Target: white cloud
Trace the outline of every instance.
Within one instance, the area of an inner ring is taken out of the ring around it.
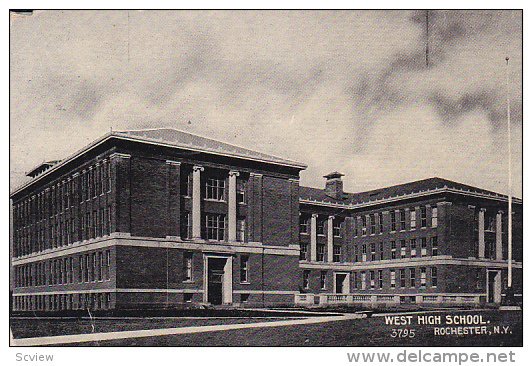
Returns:
[[[322,187],[324,174],[335,169],[346,172],[346,187],[354,191],[437,175],[499,191],[505,191],[504,134],[503,121],[494,121],[490,113],[505,108],[501,59],[507,51],[512,54],[512,103],[519,112],[521,65],[520,22],[504,13],[494,16],[478,15],[435,17],[432,40],[435,53],[432,68],[424,68],[424,28],[412,20],[411,12],[195,12],[129,11],[110,12],[41,12],[12,22],[11,37],[12,54],[11,121],[12,187],[23,179],[22,173],[41,161],[66,156],[109,130],[161,126],[177,127],[257,150],[303,161],[310,166],[302,175],[302,184]],[[514,126],[516,172],[515,191],[521,193],[520,165],[521,115],[516,115]],[[480,92],[486,100],[470,107],[470,98]],[[448,23],[458,27],[457,35],[450,40]],[[442,111],[453,112],[450,122]]]

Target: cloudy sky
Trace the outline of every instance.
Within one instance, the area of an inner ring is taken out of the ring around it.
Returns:
[[[172,127],[306,163],[310,167],[301,174],[301,185],[321,187],[324,183],[323,175],[335,169],[346,174],[345,190],[354,192],[436,176],[506,193],[508,166],[506,123],[505,55],[510,57],[510,86],[513,180],[514,195],[522,196],[521,156],[522,126],[521,43],[522,25],[520,12],[430,11],[427,36],[426,11],[266,11],[262,12],[144,11],[41,11],[29,16],[11,16],[11,188],[25,181],[24,173],[42,161],[63,158],[110,130]]]

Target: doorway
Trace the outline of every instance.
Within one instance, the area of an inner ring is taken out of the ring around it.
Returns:
[[[204,257],[205,273],[204,301],[214,305],[228,304],[232,303],[232,257],[214,256],[209,255]]]
[[[501,278],[501,270],[488,270],[487,274],[487,303],[501,303],[501,287],[502,283]]]
[[[210,258],[208,268],[208,302],[214,305],[218,305],[222,304],[223,298],[223,288],[224,270],[226,259],[220,258]]]
[[[334,273],[334,293],[339,294],[348,294],[349,292],[349,274],[347,273]]]

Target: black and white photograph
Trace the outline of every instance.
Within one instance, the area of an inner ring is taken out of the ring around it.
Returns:
[[[482,363],[515,361],[508,347],[523,347],[523,32],[523,10],[447,10],[443,9],[303,10],[9,9],[9,229],[9,280],[9,344],[16,364],[38,361],[57,347],[295,347],[344,347],[342,363],[394,362]],[[478,348],[477,362],[470,353],[438,359],[438,347]],[[409,347],[420,349],[417,362],[407,354]],[[429,346],[434,352],[429,360],[420,353]],[[379,347],[394,347],[390,353],[379,353]]]

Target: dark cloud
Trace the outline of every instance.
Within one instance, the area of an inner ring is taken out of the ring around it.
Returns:
[[[353,80],[354,84],[346,88],[346,93],[351,95],[354,114],[353,125],[357,124],[362,118],[365,125],[358,128],[358,134],[353,137],[353,151],[358,152],[367,148],[365,143],[367,135],[378,118],[406,104],[418,103],[425,101],[435,109],[441,118],[442,123],[449,125],[458,123],[463,116],[475,110],[479,110],[486,114],[495,130],[500,126],[506,115],[505,96],[505,88],[503,84],[493,85],[497,81],[476,79],[466,88],[460,89],[443,87],[437,83],[427,86],[420,82],[420,88],[424,87],[425,95],[416,96],[420,92],[407,86],[413,80],[454,78],[449,70],[445,74],[445,70],[456,58],[456,64],[483,65],[488,61],[475,54],[481,51],[485,44],[475,44],[484,38],[498,40],[502,46],[509,47],[503,43],[521,33],[521,23],[520,12],[484,11],[431,11],[413,11],[410,18],[418,30],[418,43],[407,52],[396,53],[386,63],[376,70],[368,70]],[[522,119],[520,94],[512,93],[512,113],[514,124]],[[467,59],[462,52],[466,51],[477,58]],[[520,50],[514,48],[513,52],[520,56]],[[505,71],[500,63],[499,70]],[[513,88],[520,88],[517,83]],[[475,73],[472,69],[472,79]]]

